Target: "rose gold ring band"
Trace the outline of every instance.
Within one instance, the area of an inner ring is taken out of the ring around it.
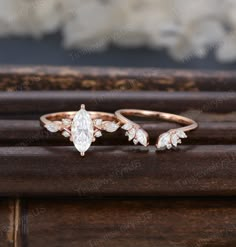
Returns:
[[[114,114],[104,112],[86,111],[85,109],[85,105],[82,104],[80,110],[76,112],[77,111],[60,112],[48,114],[44,115],[40,117],[40,121],[41,125],[51,132],[62,132],[63,137],[69,138],[73,143],[76,148],[80,153],[83,157],[85,153],[88,150],[92,143],[96,141],[96,139],[102,136],[102,131],[111,132],[115,132],[120,126],[118,121]]]
[[[169,113],[154,111],[135,109],[121,109],[117,111],[116,110],[115,114],[118,120],[123,124],[122,129],[126,130],[126,134],[131,142],[132,139],[135,144],[140,143],[146,147],[149,143],[149,137],[147,132],[141,128],[140,124],[135,123],[128,118],[129,116],[138,117],[146,117],[150,118],[161,119],[172,122],[175,122],[186,126],[178,128],[172,129],[160,135],[156,142],[156,146],[158,149],[162,149],[166,148],[169,149],[177,146],[177,144],[181,143],[181,138],[185,138],[188,136],[184,133],[192,130],[197,128],[198,124],[193,120],[189,118],[182,116]]]

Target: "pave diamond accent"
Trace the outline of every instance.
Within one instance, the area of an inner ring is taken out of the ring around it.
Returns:
[[[83,156],[84,154],[88,149],[90,147],[93,140],[93,136],[94,130],[93,122],[90,116],[90,115],[85,109],[84,105],[81,105],[81,109],[76,113],[72,123],[71,131],[72,137],[73,142],[76,148],[81,154]]]

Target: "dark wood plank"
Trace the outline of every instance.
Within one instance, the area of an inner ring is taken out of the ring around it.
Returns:
[[[0,195],[15,196],[13,195],[32,196],[52,195],[89,196],[236,196],[236,168],[235,164],[236,158],[236,145],[216,145],[204,146],[200,146],[180,146],[178,150],[156,152],[155,147],[145,148],[138,146],[109,146],[91,147],[85,157],[81,157],[74,147],[0,147],[1,170],[0,177]]]
[[[49,133],[49,132],[41,127],[38,120],[0,120],[0,145],[30,146],[55,145],[71,145],[71,142],[60,134]],[[183,141],[186,144],[229,144],[236,143],[236,119],[235,122],[227,121],[229,122],[199,122],[199,128],[196,130],[188,134],[189,138]],[[169,123],[155,122],[139,122],[144,129],[148,131],[150,138],[150,143],[154,144],[158,136],[169,129],[179,126],[178,125]],[[124,131],[121,130],[111,134],[104,134],[102,138],[98,139],[95,143],[95,145],[128,145],[129,143]]]
[[[80,67],[53,67],[47,66],[35,67],[22,67],[2,66],[0,69],[0,90],[9,91],[50,90],[76,90],[74,89],[83,90],[147,90],[170,91],[229,91],[236,90],[236,73],[232,72],[216,71],[218,72],[208,71],[171,70],[157,69],[134,69],[102,68],[96,68],[92,67],[88,68]]]
[[[29,247],[40,247],[44,246],[57,247],[98,247],[102,246],[107,247],[113,246],[114,247],[151,247],[155,246],[168,247],[189,247],[193,246],[222,247],[236,247],[236,203],[235,199],[217,200],[176,200],[160,199],[158,200],[114,200],[54,201],[29,201],[28,206],[29,211],[27,245]],[[39,212],[36,214],[32,214],[32,212]]]
[[[1,247],[15,247],[14,243],[15,238],[15,234],[17,230],[16,228],[15,221],[15,211],[16,213],[15,206],[15,202],[14,200],[2,199],[0,201],[0,243]]]
[[[149,92],[119,92],[115,91],[111,92],[106,91],[92,92],[72,91],[62,92],[64,91],[44,92],[16,92],[12,93],[0,92],[0,114],[13,114],[38,114],[59,111],[78,110],[81,104],[84,103],[88,110],[97,111],[104,111],[113,112],[118,109],[125,108],[133,108],[164,111],[174,113],[195,110],[202,112],[229,113],[235,111],[236,107],[236,92],[210,92],[198,92],[194,93],[180,92],[171,93],[165,92],[157,92],[153,91]]]

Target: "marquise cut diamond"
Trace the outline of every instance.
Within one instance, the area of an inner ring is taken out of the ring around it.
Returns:
[[[177,130],[176,133],[180,138],[187,138],[187,137],[186,133],[182,130]]]
[[[177,135],[178,134],[172,134],[171,139],[171,143],[172,141],[173,146],[177,147],[178,142],[179,138]]]
[[[108,132],[115,132],[119,127],[119,125],[114,122],[106,121],[107,122],[103,122],[103,129],[107,131]]]
[[[136,133],[136,138],[138,142],[144,146],[147,146],[148,144],[147,136],[146,134],[142,129],[138,129]]]
[[[45,125],[45,127],[48,131],[53,133],[58,132],[59,129],[57,124],[55,123],[49,123]]]
[[[170,140],[170,134],[168,133],[162,133],[164,134],[160,135],[157,145],[157,148],[160,149],[164,148],[168,146],[169,148]]]
[[[69,119],[62,119],[62,121],[63,125],[68,126],[70,126],[72,121]]]
[[[128,140],[131,141],[135,136],[136,132],[135,128],[131,128],[127,133],[128,137]]]
[[[94,130],[93,122],[91,118],[89,113],[84,109],[84,106],[81,106],[81,108],[76,114],[73,120],[71,129],[72,139],[74,144],[76,148],[81,154],[82,155],[84,155],[85,151],[87,151],[89,147],[90,147],[93,140],[93,136]]]
[[[128,123],[124,124],[121,128],[125,130],[130,130],[132,128],[132,124],[131,123]]]

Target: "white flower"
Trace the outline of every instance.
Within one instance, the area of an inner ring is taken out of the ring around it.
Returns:
[[[113,43],[122,46],[136,47],[145,45],[154,48],[166,48],[174,59],[185,60],[193,56],[202,57],[206,55],[213,47],[217,53],[217,59],[223,62],[228,62],[236,60],[234,34],[236,31],[236,0],[200,0],[196,1],[176,0],[89,0],[0,0],[0,36],[4,36],[12,34],[17,35],[31,35],[38,38],[44,34],[61,30],[63,35],[64,45],[68,48],[79,48],[81,53],[91,53],[97,50],[105,49],[109,44]]]

